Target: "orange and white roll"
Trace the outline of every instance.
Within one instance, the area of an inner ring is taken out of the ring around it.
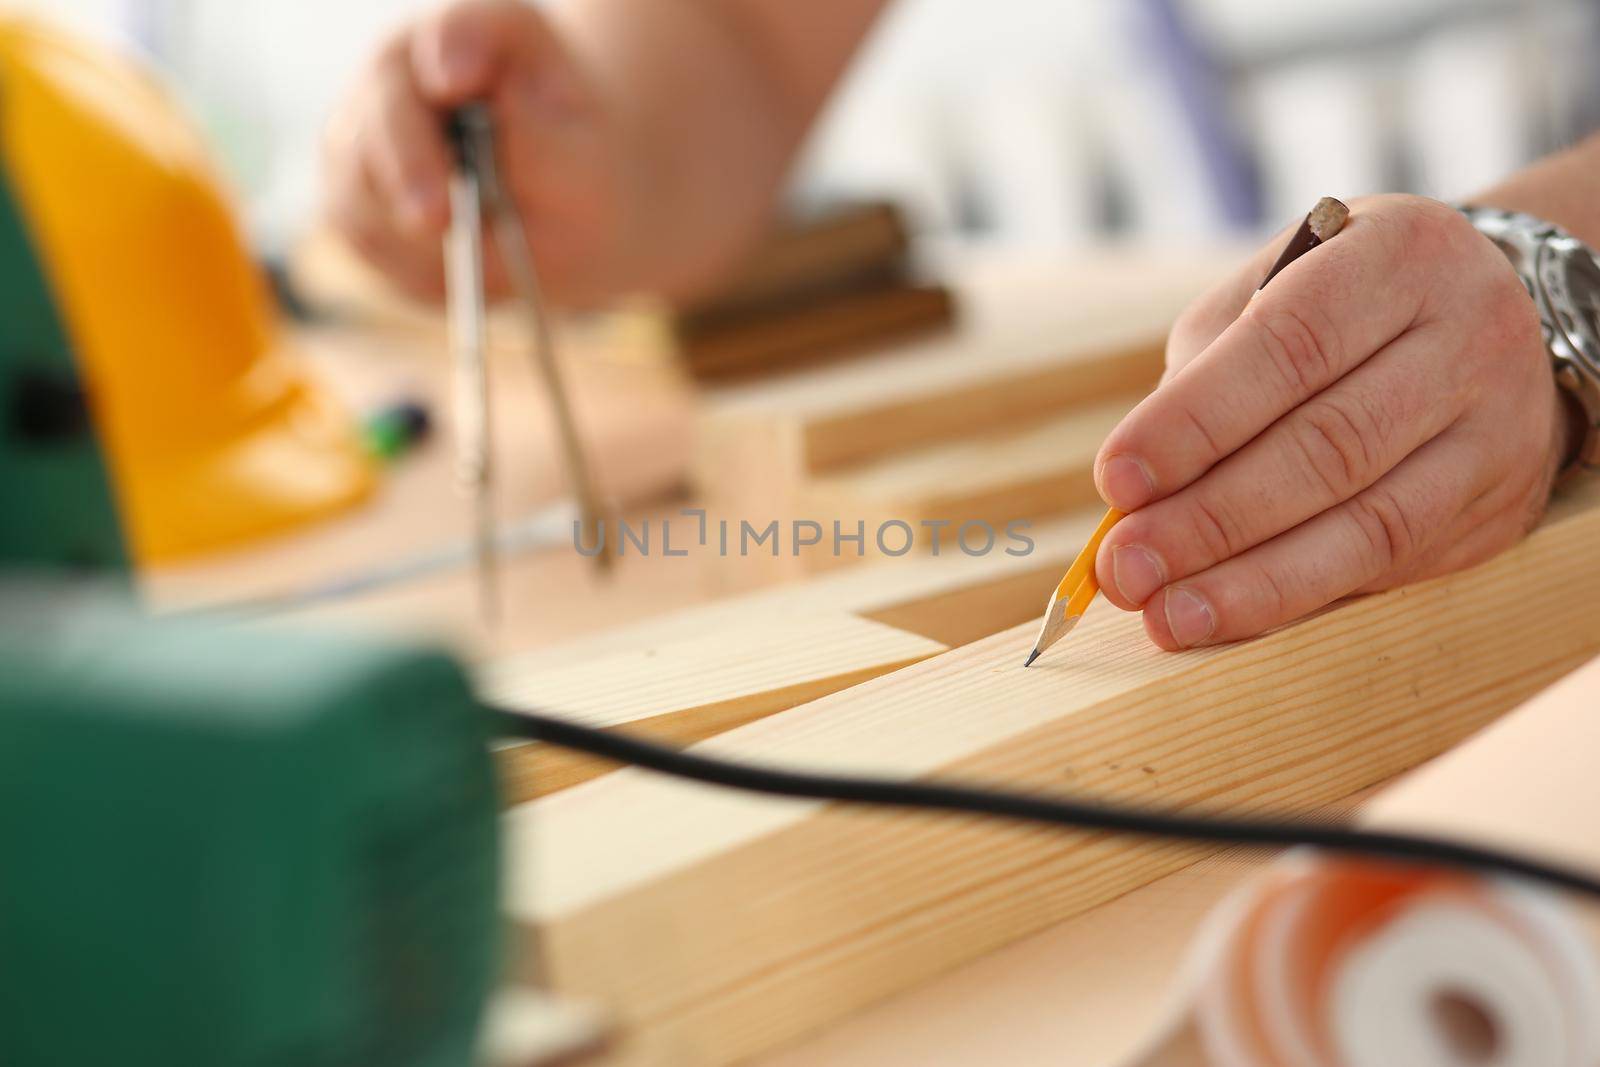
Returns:
[[[1415,868],[1299,858],[1278,865],[1217,914],[1200,950],[1194,1009],[1197,1034],[1212,1067],[1595,1067],[1600,1061],[1600,955],[1577,916],[1554,896],[1513,884]]]
[[[1287,855],[1213,915],[1192,958],[1191,1029],[1212,1067],[1600,1067],[1600,923],[1587,903],[1522,884],[1425,868],[1330,859],[1304,852]],[[1359,821],[1376,829],[1435,835],[1497,847],[1591,871],[1600,871],[1600,660],[1595,660],[1458,747],[1375,797]]]

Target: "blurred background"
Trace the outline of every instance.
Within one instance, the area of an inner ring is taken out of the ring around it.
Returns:
[[[1248,0],[897,0],[808,149],[795,181],[797,195],[890,195],[907,207],[918,230],[1010,245],[1058,245],[1154,234],[1206,238],[1275,228],[1322,194],[1398,190],[1458,198],[1600,123],[1600,5],[1588,0],[1328,0],[1314,5]],[[308,224],[317,203],[317,148],[322,121],[383,33],[428,0],[23,0],[30,5],[137,44],[165,68],[211,135],[246,203],[251,228],[264,249],[283,248]]]

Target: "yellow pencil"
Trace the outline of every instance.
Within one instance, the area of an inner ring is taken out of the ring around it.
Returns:
[[[1050,597],[1036,643],[1023,666],[1031,666],[1040,655],[1069,632],[1084,614],[1098,592],[1095,566],[1098,550],[1104,538],[1125,514],[1112,507],[1107,511],[1084,548],[1075,559]],[[1324,197],[1313,207],[1258,287],[1257,293],[1284,268],[1305,253],[1338,233],[1348,218],[1348,207],[1333,197]]]
[[[1105,536],[1125,514],[1113,507],[1107,511],[1086,545],[1075,559],[1050,597],[1037,641],[1025,664],[1029,667],[1041,653],[1071,630],[1082,616],[1098,591],[1095,569],[1097,552]]]

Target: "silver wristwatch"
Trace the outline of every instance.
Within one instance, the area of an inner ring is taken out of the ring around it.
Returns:
[[[1505,253],[1535,302],[1559,386],[1578,401],[1585,415],[1585,437],[1568,471],[1579,468],[1592,472],[1600,471],[1600,261],[1593,250],[1560,228],[1530,215],[1483,207],[1465,206],[1459,208],[1472,224]]]

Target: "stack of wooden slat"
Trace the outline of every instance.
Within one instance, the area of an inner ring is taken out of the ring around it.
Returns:
[[[890,201],[835,205],[787,217],[766,237],[720,289],[692,306],[675,309],[670,320],[679,358],[692,377],[707,381],[746,378],[853,355],[891,341],[948,328],[955,315],[953,296],[945,285],[916,275],[912,261],[910,235],[901,211]]]
[[[877,526],[896,519],[909,525],[923,546],[937,535],[951,552],[960,524],[979,519],[1000,530],[1007,522],[1060,515],[1093,502],[1092,459],[1106,432],[1159,379],[1167,330],[1179,312],[1232,262],[1228,254],[1160,257],[1128,252],[1096,256],[1092,262],[970,263],[957,276],[963,316],[956,331],[853,361],[711,392],[705,401],[693,469],[694,483],[713,511],[760,526],[773,519],[815,521],[828,531],[836,520],[847,530],[866,524],[866,554],[873,554]],[[830,539],[797,558],[784,550],[774,567],[804,573],[835,559]],[[837,558],[860,558],[852,546]]]

